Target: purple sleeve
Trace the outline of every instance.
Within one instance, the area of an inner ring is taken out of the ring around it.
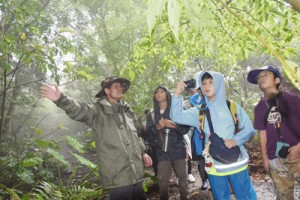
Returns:
[[[293,102],[292,101],[292,106],[291,111],[295,113],[296,116],[299,116],[300,110],[300,98],[298,96],[294,95],[292,95],[291,99]]]
[[[263,104],[263,101],[260,101],[254,109],[254,128],[258,130],[266,130],[266,118],[265,120],[267,109],[266,105]]]

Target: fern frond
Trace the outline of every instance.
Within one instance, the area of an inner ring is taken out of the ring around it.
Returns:
[[[96,199],[102,196],[104,196],[103,188],[101,187],[99,187],[91,189],[84,187],[86,186],[75,185],[71,185],[73,186],[68,186],[63,189],[64,190],[63,197],[64,195],[64,200],[85,200]]]
[[[40,186],[37,188],[33,189],[35,193],[31,193],[31,195],[33,198],[34,196],[36,200],[61,200],[63,196],[62,197],[62,193],[59,190],[58,186],[53,184],[42,181]]]

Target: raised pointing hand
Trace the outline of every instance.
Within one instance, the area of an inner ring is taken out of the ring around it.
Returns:
[[[60,97],[61,93],[60,89],[56,86],[58,85],[51,85],[44,83],[42,87],[41,86],[40,90],[42,97],[47,98],[53,101],[57,101]]]

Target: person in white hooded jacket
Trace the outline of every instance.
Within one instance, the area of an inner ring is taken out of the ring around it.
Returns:
[[[221,73],[212,71],[203,71],[199,78],[200,87],[205,99],[206,105],[210,112],[212,124],[215,133],[224,139],[227,148],[239,147],[241,151],[241,155],[235,163],[225,164],[213,160],[213,165],[208,172],[208,176],[214,199],[230,200],[230,184],[237,199],[249,200],[253,200],[257,199],[248,171],[248,163],[249,157],[243,144],[251,138],[255,132],[249,117],[240,105],[236,104],[237,116],[239,120],[239,132],[235,134],[235,123],[227,104],[225,90],[224,77]],[[170,116],[174,122],[201,128],[199,117],[199,107],[194,107],[187,110],[182,110],[182,101],[181,94],[184,90],[186,85],[182,80],[177,85],[172,99]],[[205,135],[205,144],[209,143],[210,130],[207,118],[205,118],[203,131]]]

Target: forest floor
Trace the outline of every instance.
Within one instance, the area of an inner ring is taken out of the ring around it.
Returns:
[[[269,176],[264,171],[260,154],[260,148],[258,144],[248,143],[245,145],[248,151],[250,158],[249,166],[249,170],[252,182],[257,195],[257,200],[269,200],[276,199],[275,193],[272,182]],[[196,180],[196,183],[189,183],[190,199],[193,200],[207,200],[212,199],[211,192],[208,190],[203,191],[200,189],[202,182],[195,162],[193,162],[192,173]],[[178,200],[180,199],[178,187],[175,181],[176,177],[173,175],[170,182],[170,200]],[[148,190],[150,191],[146,193],[149,200],[154,200],[159,199],[159,195],[158,186],[152,186],[155,188]],[[300,185],[296,185],[294,194],[295,198],[293,199],[300,199]],[[232,199],[236,199],[233,196],[232,194]]]
[[[257,200],[269,200],[276,199],[274,190],[272,182],[269,176],[264,171],[262,167],[262,163],[260,153],[260,149],[258,144],[251,143],[247,143],[246,145],[250,159],[249,166],[249,170],[252,182],[257,195]],[[208,190],[200,191],[201,181],[200,175],[197,169],[196,162],[192,162],[192,173],[196,180],[195,183],[189,183],[190,199],[193,200],[207,200],[212,199],[211,192]],[[178,187],[175,181],[176,178],[173,172],[170,181],[169,191],[170,195],[170,200],[180,200]],[[148,192],[146,193],[149,200],[154,200],[159,199],[159,193],[158,184],[153,184],[155,185],[150,186]],[[95,152],[89,152],[84,156],[88,159],[94,162],[96,162]],[[300,199],[300,186],[296,185],[294,194],[296,199]],[[82,168],[79,172],[78,176],[79,180],[87,171],[87,169]],[[145,171],[150,174],[154,174],[151,168],[146,168]],[[68,156],[66,152],[65,153],[66,159],[72,162],[72,156]],[[108,199],[106,196],[105,200]],[[234,197],[231,199],[235,199]]]

